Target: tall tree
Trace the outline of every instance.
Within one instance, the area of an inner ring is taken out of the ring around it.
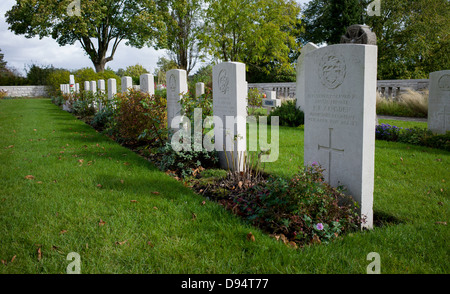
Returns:
[[[6,67],[7,62],[5,61],[4,60],[4,55],[5,54],[1,53],[1,48],[0,51],[0,74],[1,74],[8,69]]]
[[[378,38],[379,56],[378,79],[397,79],[428,78],[429,73],[450,68],[450,2],[446,0],[383,0],[381,7],[381,17],[366,17],[366,23],[372,27]]]
[[[203,46],[215,59],[225,61],[236,61],[246,63],[250,69],[267,73],[278,70],[282,71],[287,67],[292,67],[290,55],[293,50],[298,51],[299,47],[296,43],[296,39],[300,8],[296,1],[286,0],[217,0],[211,2],[207,8],[203,32],[200,38]]]
[[[195,66],[200,55],[197,36],[200,28],[200,20],[203,11],[202,7],[206,2],[203,0],[168,0],[161,3],[161,10],[165,12],[165,21],[167,28],[167,42],[165,47],[170,53],[171,58],[176,62],[179,68],[186,70],[189,74]]]
[[[15,5],[5,14],[10,30],[19,35],[24,35],[28,38],[37,36],[41,38],[51,36],[60,46],[73,45],[78,41],[93,63],[97,72],[102,72],[105,68],[106,63],[112,61],[119,45],[123,41],[128,45],[141,48],[146,44],[156,46],[163,41],[165,25],[157,9],[156,0],[101,0],[79,1],[80,6],[79,13],[74,14],[69,9],[75,1],[71,0],[17,0]]]
[[[347,27],[351,25],[363,23],[363,12],[366,6],[367,1],[355,0],[311,0],[305,7],[303,14],[302,23],[305,29],[301,35],[302,43],[313,42],[319,44],[323,43],[332,44],[338,44],[342,35],[345,34]]]

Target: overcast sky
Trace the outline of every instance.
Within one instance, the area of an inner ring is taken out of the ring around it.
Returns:
[[[8,24],[6,23],[5,14],[15,4],[16,0],[0,0],[0,48],[9,67],[13,67],[23,74],[28,65],[36,64],[42,66],[54,65],[54,67],[74,70],[86,67],[93,67],[92,63],[78,42],[74,45],[68,45],[61,48],[56,41],[50,38],[45,38],[41,40],[37,38],[26,39],[23,35],[16,35],[8,30]],[[130,65],[140,64],[153,74],[159,57],[168,55],[164,50],[156,50],[149,48],[138,49],[126,46],[123,41],[117,50],[113,61],[106,64],[114,70],[121,68],[125,68]],[[296,0],[303,5],[310,0]]]

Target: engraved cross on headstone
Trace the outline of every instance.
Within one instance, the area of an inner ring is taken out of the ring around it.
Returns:
[[[328,171],[327,169],[328,174],[328,178],[327,182],[330,183],[331,171],[331,167],[332,155],[333,153],[342,154],[344,153],[344,149],[338,149],[333,147],[332,142],[332,134],[333,128],[329,128],[329,146],[324,146],[318,145],[318,149],[321,150],[325,150],[329,152],[328,165]]]

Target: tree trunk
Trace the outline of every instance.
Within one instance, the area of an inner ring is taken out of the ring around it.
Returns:
[[[95,69],[97,73],[104,72],[106,64],[106,59],[102,59],[102,61],[98,62],[93,61]]]

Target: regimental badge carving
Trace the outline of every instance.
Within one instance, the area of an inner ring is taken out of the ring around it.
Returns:
[[[175,92],[176,90],[176,79],[175,75],[172,74],[169,78],[169,82],[168,85],[171,92]]]
[[[338,55],[332,55],[328,56],[323,56],[320,61],[319,68],[319,77],[322,84],[326,87],[330,89],[334,89],[340,86],[343,82],[346,76],[346,67],[345,60],[342,56]]]
[[[226,70],[224,69],[222,70],[221,70],[218,77],[218,81],[219,89],[223,94],[227,94],[229,90],[229,78]]]
[[[439,79],[438,84],[438,86],[440,90],[445,91],[450,91],[450,76],[449,74],[445,74]]]

